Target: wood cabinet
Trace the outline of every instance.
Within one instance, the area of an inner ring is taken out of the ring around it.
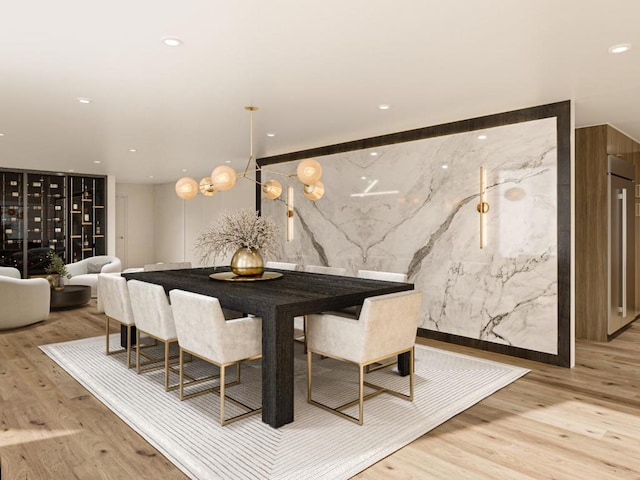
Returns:
[[[106,254],[106,178],[101,176],[71,176],[59,173],[10,170],[1,169],[0,174],[0,216],[1,222],[0,265],[18,268],[24,277],[46,274],[45,269],[49,263],[49,253],[53,251],[68,263],[92,256]]]
[[[640,144],[627,136],[610,125],[600,125],[576,129],[575,136],[575,205],[576,266],[575,270],[576,282],[576,337],[597,341],[606,341],[610,338],[608,334],[609,319],[608,282],[609,260],[608,175],[608,155],[613,155],[635,165],[637,184],[640,177]],[[636,258],[640,258],[640,198],[637,189],[631,200],[635,203],[635,220],[636,240],[634,247]],[[635,281],[636,289],[635,304],[640,306],[640,268],[636,268]]]

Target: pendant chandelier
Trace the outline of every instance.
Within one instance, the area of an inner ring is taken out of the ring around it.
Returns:
[[[250,155],[245,169],[240,173],[236,172],[231,166],[221,165],[214,168],[210,177],[205,177],[198,183],[195,179],[188,177],[183,177],[176,182],[175,189],[178,196],[185,200],[193,199],[199,191],[206,196],[212,196],[219,191],[229,190],[234,187],[238,178],[245,178],[261,186],[262,192],[266,198],[274,200],[281,196],[283,189],[282,184],[276,180],[269,180],[263,183],[249,176],[251,171],[255,172],[259,171],[274,175],[296,180],[303,185],[303,193],[306,198],[313,201],[320,199],[324,193],[324,184],[320,181],[322,174],[322,166],[314,159],[304,159],[297,165],[296,174],[286,174],[259,167],[255,161],[253,150],[253,112],[257,111],[259,107],[251,106],[244,107],[250,114]]]

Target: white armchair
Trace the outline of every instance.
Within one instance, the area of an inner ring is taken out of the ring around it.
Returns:
[[[13,278],[17,279],[21,279],[21,275],[20,271],[16,268],[12,267],[0,267],[0,276],[10,277]]]
[[[413,401],[413,354],[423,293],[415,290],[389,294],[366,298],[359,319],[332,313],[314,314],[307,316],[308,402],[361,425],[363,421],[363,401],[368,398],[385,392]],[[359,399],[333,408],[312,399],[312,352],[339,360],[356,364],[359,368]],[[364,371],[366,366],[378,362],[383,359],[403,353],[410,353],[409,393],[405,394],[364,381]],[[359,414],[356,418],[341,411],[354,404],[359,404]],[[376,390],[365,396],[364,385]]]
[[[51,288],[48,281],[44,278],[24,279],[18,279],[7,276],[0,275],[0,330],[22,327],[47,319],[49,315]]]
[[[72,285],[87,285],[91,286],[91,294],[93,298],[97,297],[98,273],[109,273],[120,272],[122,269],[121,260],[114,256],[95,256],[70,264],[65,265],[71,278],[67,279],[66,283]]]

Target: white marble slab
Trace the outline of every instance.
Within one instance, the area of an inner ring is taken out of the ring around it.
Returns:
[[[324,198],[314,203],[304,198],[299,184],[291,183],[295,188],[295,240],[283,243],[279,259],[304,264],[321,264],[346,267],[350,275],[360,269],[405,272],[425,295],[420,327],[557,355],[557,269],[556,120],[550,118],[495,128],[316,158],[323,166]],[[477,211],[480,165],[486,169],[486,201],[491,205],[486,217],[487,244],[483,250],[479,248],[480,215]],[[274,217],[285,232],[286,208],[284,201],[269,201],[263,197],[263,214]],[[267,167],[280,172],[293,173],[298,162]]]

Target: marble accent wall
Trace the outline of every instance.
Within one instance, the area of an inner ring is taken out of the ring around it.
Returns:
[[[305,200],[299,185],[295,185],[294,241],[283,243],[278,259],[303,264],[316,264],[347,267],[347,274],[355,275],[358,269],[404,272],[425,295],[420,327],[461,336],[552,354],[558,354],[557,169],[556,118],[544,119],[315,158],[323,165],[324,198],[316,202]],[[486,217],[486,248],[479,249],[480,216],[476,209],[479,198],[479,166],[486,169],[486,201],[491,205]],[[286,206],[284,202],[262,199],[262,213],[277,220],[284,232],[286,226]],[[296,161],[266,167],[284,173],[294,173]]]

